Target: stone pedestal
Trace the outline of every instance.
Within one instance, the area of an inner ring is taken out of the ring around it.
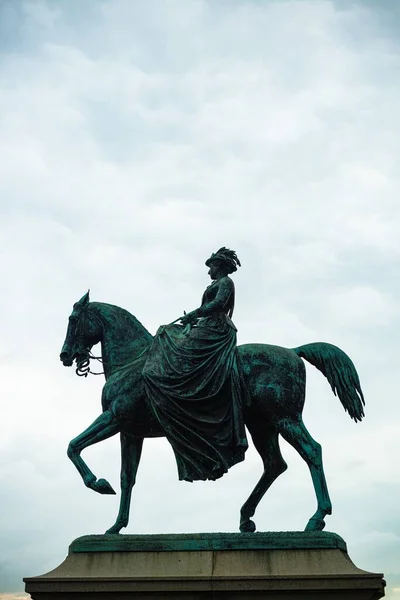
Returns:
[[[72,543],[66,560],[54,570],[42,576],[25,578],[26,590],[34,600],[160,600],[217,600],[251,600],[256,599],[283,600],[377,600],[384,596],[384,582],[382,574],[369,573],[356,567],[349,558],[345,542],[336,534],[321,532],[272,532],[268,533],[238,534],[133,535],[92,535],[79,538]]]

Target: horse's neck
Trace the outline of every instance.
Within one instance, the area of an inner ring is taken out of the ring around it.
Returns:
[[[138,357],[146,350],[152,340],[152,336],[138,320],[127,311],[116,306],[102,303],[91,303],[102,324],[103,332],[101,341],[104,372],[107,379],[114,370],[115,370]]]

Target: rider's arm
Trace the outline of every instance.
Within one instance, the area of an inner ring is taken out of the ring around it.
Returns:
[[[209,316],[214,313],[222,311],[229,299],[232,293],[234,288],[234,284],[232,280],[228,277],[224,277],[218,281],[218,287],[216,297],[212,301],[205,303],[199,308],[195,312],[197,317]]]

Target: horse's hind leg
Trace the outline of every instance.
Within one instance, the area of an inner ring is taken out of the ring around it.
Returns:
[[[80,455],[83,450],[89,446],[113,436],[119,431],[120,427],[118,420],[111,411],[105,411],[83,432],[69,443],[67,454],[79,472],[86,486],[102,494],[115,494],[115,492],[109,483],[104,479],[97,479]]]
[[[271,427],[265,428],[265,424],[262,428],[259,423],[247,424],[255,446],[263,461],[264,471],[259,481],[249,497],[242,507],[240,513],[240,532],[253,532],[257,529],[254,521],[250,519],[254,514],[259,503],[268,489],[279,475],[287,469],[287,465],[282,456],[280,451],[277,431]]]
[[[118,534],[120,530],[128,525],[132,490],[135,483],[138,468],[141,456],[143,442],[143,438],[137,438],[125,433],[121,433],[121,495],[119,511],[115,524],[105,532],[108,534]]]
[[[322,450],[320,444],[313,439],[300,418],[296,420],[286,419],[278,423],[278,429],[283,438],[294,447],[305,461],[309,467],[317,499],[317,511],[310,519],[305,530],[322,530],[325,526],[324,517],[332,512],[332,507],[329,495],[323,467],[322,456]]]

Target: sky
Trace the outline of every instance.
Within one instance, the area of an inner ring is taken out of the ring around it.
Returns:
[[[24,598],[22,577],[43,574],[61,563],[73,538],[105,531],[115,520],[119,499],[87,490],[66,454],[67,444],[99,415],[103,377],[78,378],[72,369],[63,368],[58,358],[72,305],[90,288],[92,300],[119,305],[134,314],[151,332],[198,306],[208,279],[204,261],[222,245],[235,249],[243,265],[235,275],[238,343],[259,342],[291,347],[322,340],[341,347],[356,363],[366,400],[366,419],[359,425],[350,420],[319,371],[307,366],[307,398],[303,418],[313,437],[321,443],[333,510],[325,528],[345,538],[351,559],[362,569],[385,574],[388,598],[400,598],[400,410],[398,373],[400,221],[399,185],[400,127],[400,6],[390,0],[84,0],[1,0],[0,5],[0,339],[0,600]],[[217,482],[179,483],[172,450],[165,439],[145,441],[127,533],[237,531],[240,507],[261,475],[261,461],[251,446],[244,461]],[[289,467],[263,498],[255,517],[258,531],[303,529],[316,507],[309,471],[297,453],[282,440],[282,452]],[[85,450],[84,457],[95,473],[119,488],[119,441],[117,437]]]

